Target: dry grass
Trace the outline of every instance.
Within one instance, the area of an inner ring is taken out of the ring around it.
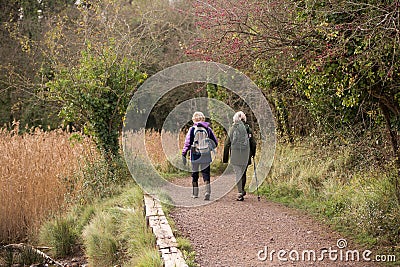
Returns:
[[[177,135],[167,132],[163,131],[162,133],[155,131],[150,130],[146,131],[142,130],[141,132],[131,133],[133,132],[125,132],[125,138],[126,142],[124,147],[135,156],[145,156],[142,151],[145,151],[152,165],[160,167],[168,164],[168,159],[167,154],[171,157],[175,157],[180,155],[184,142],[185,137],[184,133],[180,133],[178,137]]]
[[[154,131],[146,131],[145,139],[146,145],[146,150],[152,163],[158,165],[163,165],[167,164],[168,159],[167,154],[170,159],[179,156],[183,147],[185,137],[185,133],[180,133],[178,136],[169,132],[163,131],[161,133]]]
[[[171,160],[175,157],[180,157],[182,149],[184,145],[185,140],[186,132],[180,132],[178,136],[173,134],[169,132],[164,131],[160,133],[155,131],[146,131],[146,149],[150,159],[153,164],[163,165],[167,164],[167,154]],[[223,144],[224,140],[219,140],[219,145],[217,149],[217,153],[216,158],[222,161],[223,148]]]
[[[49,214],[60,211],[64,207],[66,194],[70,192],[71,187],[76,189],[81,181],[72,179],[75,171],[79,170],[79,164],[84,157],[93,152],[92,146],[89,140],[85,140],[72,144],[70,140],[71,135],[61,131],[46,132],[39,130],[35,130],[28,134],[17,135],[18,126],[11,132],[0,129],[0,243],[24,241],[29,234],[36,232],[41,223]]]

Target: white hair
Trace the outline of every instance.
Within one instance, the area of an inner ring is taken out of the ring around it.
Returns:
[[[236,112],[233,117],[233,122],[235,123],[241,121],[246,122],[246,115],[241,111],[237,112]]]

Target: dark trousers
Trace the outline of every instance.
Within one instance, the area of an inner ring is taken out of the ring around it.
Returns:
[[[243,195],[245,191],[246,180],[247,180],[246,174],[248,165],[233,165],[235,173],[237,186],[238,190],[238,193]]]
[[[204,182],[210,182],[210,163],[193,163],[192,161],[192,181],[193,183],[197,183],[199,178],[199,172],[201,171]]]

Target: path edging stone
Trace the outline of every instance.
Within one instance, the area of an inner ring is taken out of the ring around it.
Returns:
[[[152,229],[152,231],[156,238],[156,244],[161,254],[162,259],[165,267],[188,267],[184,259],[181,251],[177,247],[177,243],[176,239],[173,234],[172,230],[162,209],[161,203],[155,198],[148,194],[144,194],[144,208],[146,220],[147,225]]]

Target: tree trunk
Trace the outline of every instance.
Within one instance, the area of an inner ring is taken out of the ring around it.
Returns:
[[[392,129],[391,125],[390,112],[389,108],[384,104],[380,102],[380,107],[384,116],[386,125],[386,129],[389,134],[393,151],[393,154],[397,170],[397,176],[394,177],[392,182],[393,182],[395,188],[395,192],[398,203],[400,204],[400,182],[399,184],[400,176],[400,153],[398,143],[398,136],[397,131]]]
[[[286,105],[285,101],[282,96],[277,95],[275,99],[276,114],[277,116],[278,128],[281,134],[281,137],[285,138],[286,137],[288,141],[292,144],[294,143],[294,139],[292,131],[290,126],[289,119],[289,112],[287,108],[287,103]]]

